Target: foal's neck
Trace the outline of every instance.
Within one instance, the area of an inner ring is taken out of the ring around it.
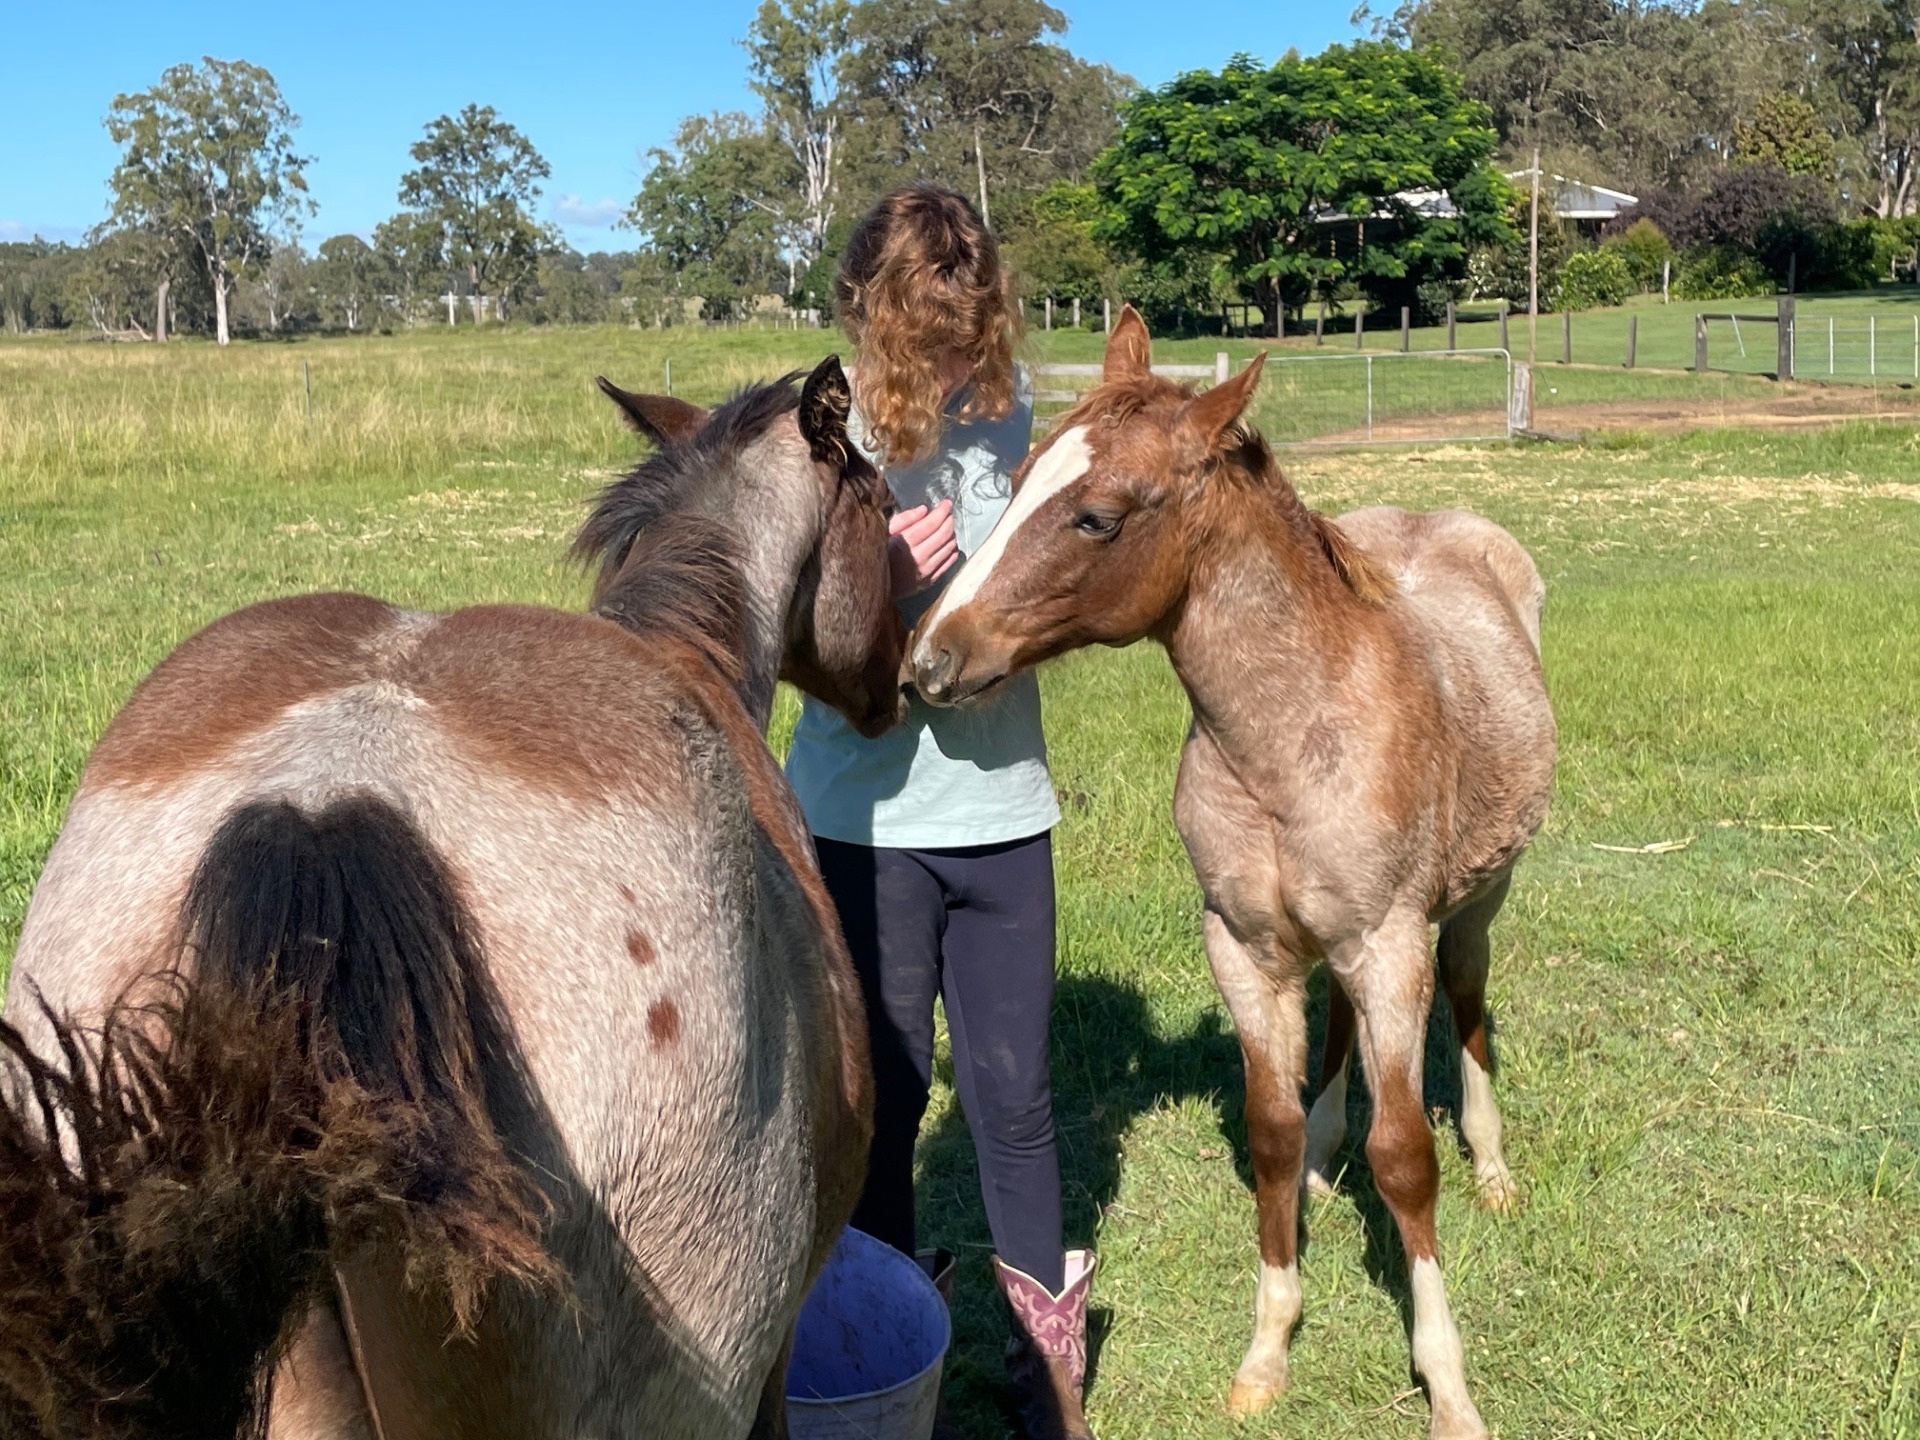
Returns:
[[[1270,748],[1273,736],[1324,712],[1333,678],[1349,669],[1357,650],[1373,644],[1379,612],[1361,601],[1334,567],[1311,513],[1268,457],[1261,468],[1238,464],[1211,478],[1189,517],[1189,579],[1185,600],[1162,638],[1191,701],[1198,724],[1226,749]]]
[[[806,562],[820,541],[819,497],[811,486],[772,479],[768,482],[735,485],[736,511],[729,519],[741,539],[747,606],[747,633],[742,698],[763,734],[770,723],[777,682],[786,647],[789,616]],[[756,456],[751,448],[743,457],[742,476],[779,477],[793,471],[793,462],[778,455]]]

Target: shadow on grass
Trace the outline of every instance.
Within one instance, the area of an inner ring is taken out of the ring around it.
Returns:
[[[1071,975],[1061,978],[1055,1000],[1051,1062],[1062,1177],[1066,1245],[1095,1244],[1101,1220],[1119,1193],[1124,1139],[1138,1118],[1167,1104],[1197,1097],[1213,1103],[1247,1198],[1244,1230],[1250,1268],[1257,1247],[1253,1172],[1248,1145],[1240,1048],[1221,1005],[1208,1008],[1185,1034],[1165,1035],[1142,992],[1105,976]],[[957,1105],[921,1134],[917,1221],[921,1244],[943,1244],[960,1254],[953,1298],[954,1340],[945,1372],[953,1419],[969,1437],[999,1436],[1010,1431],[1000,1354],[1007,1328],[987,1262],[993,1247],[980,1195],[971,1136]],[[1355,1207],[1364,1233],[1368,1276],[1395,1299],[1408,1334],[1413,1320],[1407,1267],[1391,1215],[1375,1187],[1363,1151],[1371,1112],[1357,1064],[1349,1093],[1348,1139],[1334,1162],[1342,1199]],[[1437,1142],[1459,1144],[1457,1124],[1461,1087],[1453,1022],[1443,995],[1437,993],[1425,1037],[1425,1103],[1448,1114]],[[1308,982],[1309,1094],[1318,1093],[1327,1005],[1327,974],[1321,966]],[[1100,1348],[1113,1321],[1096,1284],[1090,1326],[1090,1389],[1096,1393]],[[1219,1377],[1223,1397],[1236,1355]],[[951,1086],[950,1064],[943,1056],[941,1080]],[[1302,1253],[1308,1241],[1303,1207]]]

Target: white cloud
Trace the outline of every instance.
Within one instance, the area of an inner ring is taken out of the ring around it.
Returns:
[[[608,228],[622,217],[626,207],[611,199],[589,202],[576,195],[562,193],[555,197],[549,207],[549,218],[565,225],[589,228]]]

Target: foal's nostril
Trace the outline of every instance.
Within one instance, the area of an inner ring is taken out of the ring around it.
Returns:
[[[916,658],[916,684],[928,697],[937,699],[945,693],[954,668],[952,652],[947,647],[941,646],[929,653],[924,652]]]

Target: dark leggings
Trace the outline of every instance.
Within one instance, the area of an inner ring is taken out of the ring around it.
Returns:
[[[974,1139],[989,1225],[999,1257],[1058,1293],[1063,1283],[1061,1193],[1049,1077],[1048,1040],[1055,963],[1055,905],[1050,834],[989,846],[931,850],[886,849],[816,838],[823,878],[836,904],[864,993],[875,1076],[875,1125],[867,1184],[852,1224],[910,1254],[915,1247],[913,1152],[931,1086],[935,995],[944,998],[958,1094]]]

